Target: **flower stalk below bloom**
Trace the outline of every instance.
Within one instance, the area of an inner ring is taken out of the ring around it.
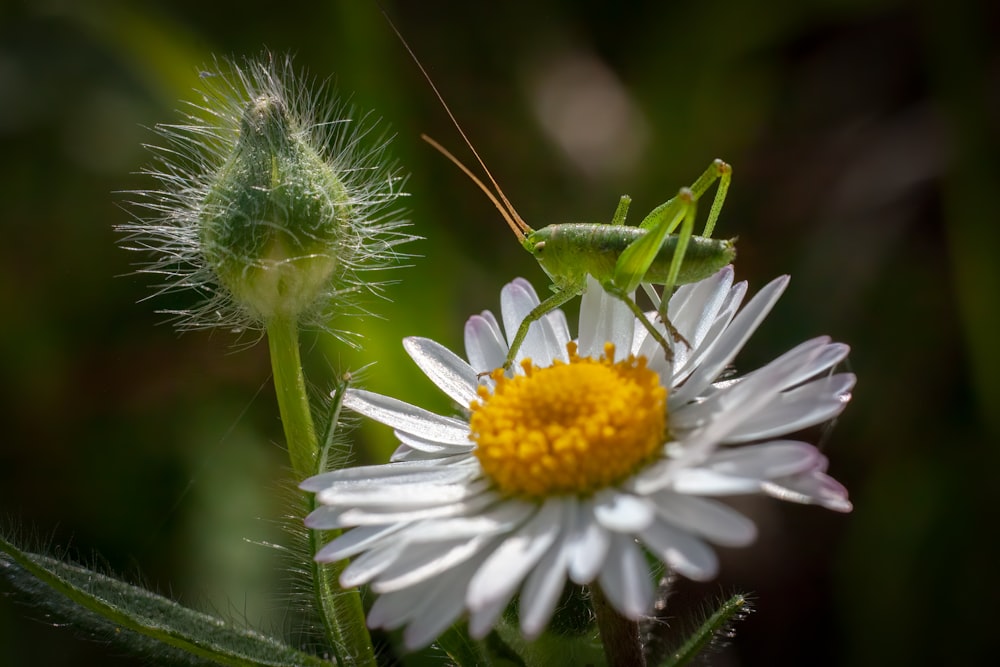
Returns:
[[[295,321],[285,317],[273,317],[268,320],[267,329],[274,381],[280,414],[291,463],[296,478],[304,478],[317,472],[320,459],[320,447],[311,411],[302,368],[298,336],[298,326]],[[338,663],[374,667],[376,663],[371,638],[366,626],[363,606],[358,589],[343,589],[337,582],[347,562],[323,563],[313,561],[311,569],[318,607],[328,639],[338,657]],[[338,536],[340,531],[311,531],[309,535],[310,550],[314,556],[328,539]],[[309,502],[311,511],[317,506],[313,497]]]

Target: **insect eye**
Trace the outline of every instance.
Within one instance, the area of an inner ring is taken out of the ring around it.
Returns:
[[[537,244],[536,244],[533,250],[534,250],[534,254],[541,254],[545,247],[545,242],[541,242]]]

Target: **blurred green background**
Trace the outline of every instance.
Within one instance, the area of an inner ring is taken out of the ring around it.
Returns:
[[[825,333],[852,345],[850,368],[860,376],[853,403],[837,423],[816,432],[856,506],[850,516],[758,499],[738,503],[762,528],[757,545],[723,552],[723,578],[706,586],[685,586],[677,600],[738,589],[753,592],[757,609],[713,659],[715,665],[983,664],[995,653],[998,503],[995,492],[1000,427],[997,191],[1000,181],[1000,7],[966,1],[579,2],[550,0],[512,3],[385,2],[507,193],[530,225],[609,219],[622,192],[633,196],[632,221],[694,179],[715,156],[734,164],[734,179],[717,234],[740,237],[737,273],[756,289],[778,274],[792,273],[791,287],[740,360],[750,369],[806,338]],[[309,338],[313,378],[378,361],[365,375],[366,387],[444,411],[450,406],[413,367],[399,345],[400,335],[428,335],[460,351],[464,318],[497,305],[500,286],[520,274],[543,290],[546,280],[485,199],[457,170],[418,138],[425,131],[470,161],[441,107],[371,1],[351,0],[260,2],[10,0],[0,4],[0,424],[0,512],[19,540],[116,572],[189,604],[278,633],[295,633],[285,565],[263,544],[281,541],[288,483],[265,346],[220,331],[177,335],[154,310],[187,305],[189,294],[138,304],[148,293],[144,279],[127,275],[136,257],[118,248],[113,226],[128,220],[121,191],[153,187],[138,171],[148,163],[153,124],[174,121],[210,57],[292,52],[299,67],[336,83],[360,107],[380,114],[397,135],[393,150],[409,174],[408,217],[423,240],[408,247],[419,256],[388,292],[394,301],[369,303],[384,319],[363,321],[366,349],[355,353]],[[53,623],[0,584],[0,665],[145,664]],[[365,427],[354,444],[358,458],[376,460],[393,446],[387,429]]]

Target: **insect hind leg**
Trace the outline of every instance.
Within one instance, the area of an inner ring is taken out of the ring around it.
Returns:
[[[671,262],[658,309],[659,318],[667,326],[675,340],[690,346],[671,324],[667,315],[667,308],[674,289],[677,285],[680,272],[689,242],[694,233],[698,201],[718,180],[718,186],[702,234],[704,238],[711,236],[725,200],[731,180],[732,167],[720,159],[716,159],[712,163],[689,188],[683,188],[675,199],[679,201],[682,212],[679,221],[680,226],[676,250]]]
[[[680,225],[677,247],[669,268],[667,281],[664,286],[664,302],[669,301],[669,297],[676,285],[690,239],[694,234],[697,204],[704,194],[718,181],[718,185],[702,234],[706,238],[711,237],[725,200],[730,185],[732,170],[731,165],[717,158],[698,178],[689,188],[683,188],[674,199],[678,201],[680,214],[668,227],[668,234]],[[661,315],[665,315],[665,305],[661,310]]]
[[[732,166],[720,159],[716,159],[695,182],[690,188],[696,202],[718,179],[718,185],[702,235],[707,238],[711,236],[725,200],[731,180]]]

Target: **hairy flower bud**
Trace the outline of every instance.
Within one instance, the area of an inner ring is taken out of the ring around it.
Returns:
[[[205,259],[236,299],[264,319],[277,315],[296,315],[309,307],[337,268],[342,241],[349,235],[352,210],[350,195],[331,167],[302,138],[295,135],[282,99],[264,95],[247,105],[234,151],[207,193],[200,222],[200,237]]]
[[[206,298],[193,310],[170,311],[183,329],[211,326],[259,327],[275,316],[328,328],[331,317],[356,307],[351,297],[362,289],[377,290],[381,284],[360,280],[359,271],[385,267],[398,256],[394,247],[411,238],[399,231],[404,224],[385,213],[398,196],[399,177],[384,158],[386,140],[377,138],[368,149],[363,147],[373,127],[366,117],[357,123],[343,107],[320,101],[331,96],[324,85],[309,94],[292,74],[290,62],[268,60],[230,66],[221,74],[205,74],[204,105],[194,106],[185,124],[156,127],[169,145],[155,150],[162,163],[149,172],[163,186],[161,190],[138,192],[137,206],[156,215],[119,227],[127,234],[128,248],[154,252],[156,257],[139,271],[168,277],[160,292],[192,287]],[[332,330],[343,338],[348,332]]]

